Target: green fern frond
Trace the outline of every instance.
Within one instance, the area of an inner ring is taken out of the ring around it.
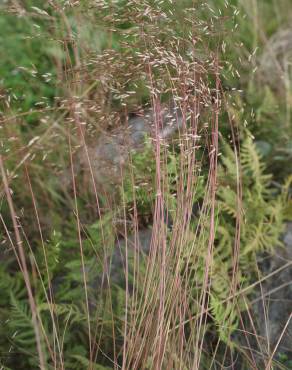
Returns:
[[[28,305],[24,301],[20,301],[16,299],[12,292],[10,296],[11,309],[10,324],[10,328],[13,332],[12,336],[13,340],[17,342],[18,344],[27,348],[35,345],[35,337],[34,330],[32,324],[32,318],[30,310]]]
[[[101,370],[110,370],[111,368],[95,363],[94,363],[86,358],[86,357],[79,355],[72,355],[71,358],[75,359],[82,367],[84,369]]]
[[[233,332],[237,329],[239,320],[238,315],[236,309],[236,305],[232,302],[228,302],[222,305],[222,301],[218,299],[215,295],[211,294],[210,303],[211,312],[216,325],[218,331],[219,337],[223,342],[232,346],[232,342],[230,341],[230,337]]]
[[[51,311],[59,317],[66,322],[70,320],[71,323],[76,322],[81,324],[87,320],[87,317],[85,313],[82,313],[81,309],[77,306],[78,305],[61,303],[55,304],[43,303],[38,305],[38,309],[40,313],[45,312],[49,312]]]

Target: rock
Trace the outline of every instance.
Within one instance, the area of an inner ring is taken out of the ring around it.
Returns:
[[[133,273],[134,264],[133,261],[135,252],[139,256],[140,262],[148,256],[150,248],[152,233],[152,229],[150,228],[139,230],[136,236],[134,235],[129,236],[127,240],[128,254],[128,258],[129,272]],[[111,257],[110,272],[110,280],[112,283],[122,285],[125,289],[125,272],[126,250],[126,243],[124,239],[120,239],[115,243],[115,248]]]
[[[258,72],[261,79],[266,83],[274,90],[285,93],[287,86],[287,74],[292,61],[292,28],[285,29],[281,29],[274,34],[267,42],[260,58]]]
[[[156,139],[158,134],[159,139],[163,140],[171,138],[178,129],[182,126],[183,120],[180,110],[174,107],[164,107],[161,111],[161,117],[158,118],[159,124],[159,132],[157,132],[153,110],[148,110],[143,116],[139,116],[129,119],[127,125],[119,127],[110,132],[101,135],[97,138],[95,143],[85,148],[81,148],[74,160],[74,170],[75,174],[83,172],[90,182],[93,174],[96,188],[101,189],[108,193],[114,192],[114,186],[120,184],[123,177],[123,173],[129,160],[129,155],[134,151],[143,150],[146,136],[152,137]],[[61,182],[66,189],[72,181],[71,171],[69,168],[62,176]]]
[[[266,257],[260,266],[264,277],[278,270],[280,271],[273,275],[262,283],[262,291],[258,290],[256,302],[253,309],[257,319],[256,321],[258,329],[257,333],[263,340],[261,350],[265,350],[267,356],[270,356],[281,336],[284,328],[292,312],[292,264],[288,266],[284,269],[280,270],[285,264],[292,261],[292,222],[288,222],[283,238],[284,248],[279,247],[275,251],[274,255]],[[291,319],[277,348],[275,358],[279,360],[284,355],[288,362],[292,360],[292,319]]]

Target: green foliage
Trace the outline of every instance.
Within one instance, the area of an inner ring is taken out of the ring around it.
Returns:
[[[238,217],[241,221],[241,253],[243,257],[265,250],[272,250],[275,246],[279,244],[279,236],[282,231],[283,219],[283,210],[285,205],[280,196],[275,198],[271,186],[270,188],[271,176],[265,173],[265,168],[260,155],[257,151],[256,146],[253,142],[249,133],[247,132],[245,141],[241,144],[240,162],[236,163],[234,156],[233,159],[233,173],[227,173],[224,168],[230,168],[232,158],[222,159],[222,178],[225,186],[219,189],[220,204],[222,211],[230,215],[234,220]],[[235,169],[240,166],[241,170],[238,174],[238,180],[242,177],[242,200],[238,198],[236,186],[236,176]],[[233,224],[229,224],[230,231]]]
[[[81,366],[80,370],[81,369],[89,368],[93,370],[108,370],[112,369],[110,367],[106,367],[92,362],[90,361],[86,358],[82,356],[78,355],[73,355],[72,358],[76,360]],[[76,369],[74,366],[74,370],[76,370],[79,368],[77,364]]]
[[[156,170],[155,159],[152,146],[149,138],[145,138],[145,149],[142,151],[132,152],[131,155],[130,167],[127,174],[124,178],[123,184],[120,190],[121,192],[121,198],[126,205],[127,203],[129,207],[132,207],[135,201],[137,207],[141,213],[149,214],[151,211],[155,197],[155,174]]]
[[[57,336],[59,343],[63,343],[63,353],[66,369],[83,369],[82,361],[88,357],[88,347],[87,343],[88,329],[88,319],[79,246],[74,237],[70,240],[59,232],[53,232],[52,239],[45,244],[46,258],[46,265],[42,247],[37,250],[35,261],[41,273],[40,279],[36,280],[34,288],[38,311],[42,321],[43,332],[53,346]],[[104,270],[104,258],[112,254],[112,246],[110,242],[113,238],[111,217],[105,217],[87,229],[87,236],[84,240],[84,258],[88,297],[90,308],[90,319],[92,327],[105,332],[101,344],[103,348],[110,348],[112,341],[112,313],[116,316],[117,328],[119,320],[124,316],[125,292],[120,287],[105,288],[104,292],[100,291],[99,281]],[[25,369],[38,367],[38,360],[35,354],[36,346],[31,314],[27,301],[27,297],[22,274],[18,272],[9,274],[3,265],[1,271],[1,320],[6,321],[1,330],[1,349],[10,356],[6,355],[5,365]],[[26,358],[20,367],[15,363],[14,350],[22,353]],[[96,364],[94,368],[103,369],[103,359],[100,365]],[[50,303],[51,292],[53,293],[54,301]],[[105,237],[106,244],[102,243]],[[48,267],[49,277],[46,272]]]
[[[201,162],[201,173],[189,168],[178,146],[163,148],[162,158],[156,158],[151,143],[145,138],[145,149],[131,153],[131,158],[117,204],[99,212],[78,195],[77,203],[80,210],[81,247],[77,230],[72,193],[68,192],[69,204],[57,184],[59,171],[68,157],[67,138],[69,125],[81,118],[90,133],[114,127],[116,114],[126,114],[148,103],[152,90],[162,91],[162,99],[181,92],[179,68],[197,58],[206,59],[205,48],[208,44],[214,50],[222,49],[223,88],[227,88],[228,110],[239,127],[245,121],[250,131],[242,130],[236,157],[228,141],[229,126],[223,121],[215,215],[215,241],[211,260],[206,302],[208,318],[203,334],[234,350],[233,335],[239,327],[239,317],[246,307],[239,292],[250,285],[256,273],[256,256],[264,251],[272,252],[278,244],[284,221],[292,217],[291,203],[287,202],[291,185],[291,177],[284,183],[291,160],[289,102],[270,87],[258,81],[254,74],[256,62],[253,52],[258,45],[261,33],[271,35],[278,26],[271,1],[255,1],[261,14],[269,19],[261,30],[256,29],[257,16],[248,12],[250,3],[239,0],[198,2],[198,11],[191,11],[192,1],[146,1],[134,2],[120,1],[104,1],[92,2],[88,0],[72,7],[62,1],[56,1],[62,11],[38,1],[28,1],[19,16],[6,13],[0,14],[0,26],[6,33],[0,42],[1,102],[1,150],[14,192],[13,199],[19,216],[23,210],[28,241],[25,245],[33,292],[42,322],[42,347],[46,348],[46,339],[55,352],[59,340],[65,369],[111,369],[113,356],[121,365],[126,308],[136,308],[131,297],[126,297],[124,267],[119,265],[118,279],[112,281],[110,271],[115,268],[116,239],[124,233],[124,222],[132,223],[135,206],[140,224],[149,226],[157,198],[156,161],[160,159],[164,204],[173,225],[182,223],[184,191],[187,187],[188,176],[194,175],[191,203],[199,204],[204,199],[208,185],[208,168]],[[17,269],[14,255],[8,253],[0,267],[0,349],[5,355],[1,361],[1,369],[36,369],[38,365],[35,339],[23,276]],[[200,207],[197,215],[193,215],[188,230],[167,229],[166,244],[168,248],[178,232],[182,245],[179,260],[169,266],[170,271],[178,266],[180,275],[190,295],[186,303],[189,316],[200,315],[198,297],[202,296],[210,228],[210,210],[201,215]],[[130,249],[128,254],[129,272],[128,282],[131,288],[137,278],[144,284],[147,271],[147,256],[142,254],[137,277],[135,254]],[[27,154],[31,160],[28,166],[38,211],[46,216],[40,220],[45,244],[40,241],[27,179],[21,171]],[[178,353],[167,348],[175,368],[188,368]],[[92,337],[96,336],[96,359],[90,360],[88,325]],[[219,8],[226,17],[226,33],[219,26]],[[1,201],[0,210],[6,222],[10,217],[6,203]],[[214,362],[206,351],[203,355],[202,369]],[[151,67],[156,87],[149,86],[147,65]],[[97,221],[89,222],[85,215],[90,206]],[[55,368],[49,359],[51,354],[44,349],[48,368]],[[193,50],[193,43],[202,44],[202,55]],[[290,365],[289,359],[280,353],[278,361]],[[146,367],[152,368],[155,359],[148,357]],[[252,62],[239,65],[238,60],[245,60],[250,55]],[[244,90],[243,94],[232,93],[234,86]],[[160,267],[158,262],[153,274],[154,282]],[[49,108],[42,114],[28,111]],[[136,299],[143,297],[143,292],[136,290]],[[72,140],[77,146],[81,143],[73,136]],[[241,237],[236,243],[239,224]],[[273,180],[281,190],[275,191]],[[161,49],[167,52],[162,58]],[[237,23],[241,33],[236,33]],[[192,334],[196,328],[188,328]]]
[[[264,164],[255,144],[251,138],[251,134],[247,131],[241,146],[240,154],[237,158],[226,143],[222,141],[222,150],[223,154],[220,161],[219,178],[221,185],[218,190],[218,222],[214,255],[213,278],[211,298],[211,309],[221,340],[230,344],[230,335],[237,330],[239,310],[245,307],[238,299],[230,299],[229,297],[234,291],[233,282],[230,278],[235,262],[239,266],[235,283],[238,289],[249,285],[256,274],[257,270],[256,256],[260,253],[266,251],[272,252],[276,245],[281,245],[280,236],[283,230],[283,216],[287,200],[285,193],[275,197],[271,187],[271,176],[266,174]],[[240,250],[236,251],[236,220],[240,221]],[[241,182],[242,190],[242,198],[239,198],[237,187],[239,181]]]
[[[275,245],[279,244],[279,236],[282,230],[284,212],[289,186],[289,179],[282,194],[275,196],[270,186],[272,177],[266,174],[264,164],[250,133],[246,132],[240,147],[240,154],[236,156],[230,146],[222,139],[218,181],[215,244],[213,254],[210,279],[209,307],[213,325],[207,326],[207,330],[216,335],[220,341],[233,348],[232,335],[237,331],[240,312],[246,309],[240,297],[231,298],[235,289],[241,289],[248,286],[256,269],[256,254],[265,251],[271,251]],[[42,249],[37,249],[36,260],[41,272],[42,279],[35,287],[39,313],[43,322],[43,327],[49,338],[53,337],[51,311],[59,325],[57,334],[64,344],[64,356],[66,369],[80,369],[90,364],[86,339],[88,334],[88,319],[85,299],[80,247],[74,234],[69,237],[55,231],[45,245],[47,265],[50,274],[48,278]],[[122,342],[123,319],[125,312],[125,287],[115,283],[109,288],[105,282],[104,291],[100,291],[99,280],[104,270],[105,257],[110,262],[114,252],[115,232],[113,224],[114,213],[107,213],[98,221],[85,229],[82,242],[87,284],[90,306],[90,322],[102,332],[102,347],[110,357],[112,341],[120,337]],[[21,274],[17,273],[11,276],[2,268],[1,291],[1,298],[10,302],[10,312],[5,312],[6,317],[10,317],[4,329],[14,347],[26,354],[34,345],[35,340]],[[132,166],[129,171],[133,175],[126,178],[120,195],[129,209],[135,198],[139,215],[151,211],[155,197],[153,153],[150,146],[143,152],[134,153],[132,157]],[[195,251],[192,246],[199,219],[192,220],[193,230],[188,231],[187,243],[184,247],[183,259],[190,260],[190,253],[194,253],[192,265],[187,267],[194,270],[189,283],[193,288],[191,300],[200,294],[204,276],[209,216],[207,212],[205,226],[199,234]],[[165,191],[165,198],[173,219],[179,214],[177,200],[175,196],[181,163],[175,151],[169,150],[165,169],[168,181]],[[203,198],[206,185],[206,176],[202,174],[197,178],[193,198],[195,202]],[[236,230],[236,219],[240,219],[241,231],[240,250],[237,255],[235,248]],[[53,287],[55,303],[48,303],[44,295],[42,283],[47,291],[50,283]],[[111,365],[100,356],[93,368],[101,369]],[[134,261],[133,256],[129,253],[129,283],[133,282],[131,275]],[[139,183],[148,178],[147,190],[140,190]],[[242,186],[242,199],[238,198],[237,186],[239,179]],[[235,276],[231,279],[235,261],[239,267]],[[30,358],[25,366],[37,364]],[[193,314],[198,314],[197,309],[193,306]],[[9,293],[11,285],[15,294]],[[141,274],[145,273],[141,265]],[[5,309],[1,308],[3,317]]]
[[[249,286],[257,275],[257,254],[264,252],[272,252],[276,245],[281,245],[280,236],[283,230],[283,217],[285,208],[287,204],[287,194],[285,190],[276,197],[271,186],[271,176],[266,173],[264,163],[250,134],[247,130],[240,145],[240,152],[236,155],[230,146],[222,139],[218,178],[215,242],[210,269],[210,293],[209,304],[214,326],[210,331],[215,330],[220,341],[234,349],[233,334],[237,332],[241,312],[245,311],[246,306],[241,296],[234,293]],[[186,260],[190,260],[190,254],[193,254],[193,264],[188,264],[188,269],[193,272],[187,285],[195,287],[192,294],[193,297],[200,296],[201,292],[197,287],[203,286],[207,248],[210,215],[206,214],[206,225],[197,238],[193,232],[189,234],[190,245],[185,247]],[[236,243],[237,233],[236,222],[240,225],[240,244]],[[205,180],[202,176],[201,181],[201,189],[206,189]],[[193,220],[194,232],[198,223]],[[192,248],[194,238],[196,242],[196,249]],[[240,193],[237,192],[239,183],[242,188]],[[193,314],[199,314],[196,309]],[[248,295],[244,297],[248,301]]]
[[[0,26],[6,36],[0,39],[0,52],[1,56],[0,66],[1,74],[0,89],[10,95],[11,99],[11,105],[13,109],[25,112],[31,109],[37,109],[41,96],[46,105],[51,102],[56,91],[53,84],[55,72],[45,45],[50,44],[50,41],[46,40],[43,25],[40,26],[24,17],[16,17],[12,15],[0,15]],[[29,121],[36,123],[32,115]]]
[[[210,303],[210,307],[216,328],[217,333],[221,341],[227,344],[233,349],[233,344],[230,339],[231,334],[235,332],[238,328],[239,319],[238,314],[234,302],[227,302],[226,304],[222,304],[223,298],[226,294],[226,282],[219,280],[217,280],[219,291],[213,286],[215,294],[211,294]]]
[[[219,339],[233,348],[232,336],[238,328],[240,311],[244,311],[246,307],[238,296],[230,299],[235,289],[241,289],[248,286],[256,275],[257,267],[256,256],[265,251],[272,252],[277,245],[281,245],[280,236],[283,230],[285,208],[287,204],[287,192],[283,191],[280,195],[276,196],[271,185],[272,176],[266,173],[266,167],[256,144],[251,137],[251,133],[246,130],[240,146],[240,152],[236,156],[232,147],[222,139],[221,144],[222,155],[220,159],[218,179],[219,183],[217,194],[217,216],[215,242],[215,248],[213,253],[210,301],[210,308]],[[177,201],[171,196],[176,192],[177,174],[181,172],[177,155],[169,151],[166,169],[168,176],[168,187],[164,193],[165,199],[172,198],[174,201],[168,205],[169,209],[173,209],[172,215],[175,220],[177,212]],[[204,261],[206,257],[206,240],[205,235],[208,226],[200,236],[196,247],[194,259],[194,281],[189,285],[194,286],[200,286],[204,277]],[[133,173],[140,179],[146,178],[144,163],[154,163],[153,154],[149,148],[144,152],[135,154],[133,158]],[[124,188],[123,199],[132,204],[134,191],[138,199],[144,199],[138,205],[138,209],[142,211],[146,201],[150,210],[154,198],[147,196],[139,198],[142,194],[139,187],[135,187],[126,179],[127,186]],[[206,179],[203,174],[198,177],[193,199],[195,203],[203,197],[206,186]],[[240,250],[236,252],[236,219],[240,224]],[[154,195],[155,187],[153,176],[154,167],[150,168],[146,166],[152,176],[152,182],[148,183],[147,189]],[[230,277],[234,268],[234,263],[239,263],[234,282]],[[185,246],[185,255],[187,260],[192,250],[191,246]],[[239,183],[241,187],[242,198],[239,198],[238,189]],[[196,236],[189,231],[190,242]],[[196,218],[193,222],[195,231],[197,223]],[[195,291],[192,295],[196,296],[199,292]],[[206,220],[208,225],[208,214]],[[288,182],[286,188],[289,188]]]

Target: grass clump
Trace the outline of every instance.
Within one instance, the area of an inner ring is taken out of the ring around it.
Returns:
[[[0,50],[8,49],[6,59],[15,58],[13,66],[3,61],[1,132],[1,232],[2,242],[0,280],[1,351],[6,355],[0,359],[2,368],[25,369],[214,369],[235,365],[237,369],[272,368],[275,351],[263,348],[256,356],[248,338],[250,334],[259,342],[256,325],[251,313],[253,287],[260,284],[257,257],[259,253],[270,252],[278,245],[289,210],[289,178],[285,185],[286,169],[277,175],[277,159],[264,163],[278,148],[267,139],[277,108],[281,112],[278,93],[270,87],[257,91],[260,82],[249,73],[249,64],[237,67],[235,60],[245,57],[237,49],[237,16],[246,6],[240,1],[209,3],[185,1],[87,1],[80,2],[51,1],[46,4],[32,1],[7,6],[0,22],[11,30],[12,13],[19,18],[16,25],[23,28],[11,47],[6,39],[0,46]],[[145,143],[135,147],[131,134],[131,118],[144,117],[151,114],[145,134]],[[245,45],[241,52],[252,56],[257,39],[255,34],[253,42]],[[165,107],[176,107],[171,123],[165,118]],[[256,18],[248,18],[239,25],[243,29],[254,30],[250,25]],[[170,136],[164,135],[172,124],[177,126]],[[24,84],[22,73],[32,74]],[[257,113],[250,115],[251,105],[255,105]]]

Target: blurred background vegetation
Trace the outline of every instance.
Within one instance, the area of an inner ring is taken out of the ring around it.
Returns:
[[[118,189],[119,197],[110,201],[102,191],[99,195],[99,211],[97,215],[95,196],[84,178],[80,178],[78,195],[75,200],[73,191],[60,184],[63,172],[70,167],[70,155],[80,149],[80,136],[93,146],[96,137],[122,124],[128,117],[151,105],[152,92],[143,64],[151,57],[158,62],[153,77],[162,102],[168,101],[174,85],[178,95],[182,94],[175,68],[170,66],[166,73],[163,63],[164,50],[184,61],[199,60],[206,69],[206,86],[213,90],[215,82],[212,58],[219,55],[220,74],[224,106],[220,115],[220,145],[222,157],[219,162],[218,217],[215,240],[216,250],[213,267],[214,281],[210,295],[210,319],[205,330],[206,341],[212,343],[203,347],[198,369],[221,368],[240,354],[237,370],[254,368],[235,334],[242,329],[239,313],[246,312],[246,301],[228,303],[233,252],[232,247],[236,234],[237,163],[233,145],[237,148],[241,160],[244,218],[241,228],[241,254],[238,261],[240,289],[244,289],[259,278],[257,256],[264,252],[272,253],[279,242],[285,223],[292,220],[291,194],[292,132],[291,116],[292,80],[292,5],[290,0],[271,0],[147,1],[101,0],[65,1],[9,0],[0,2],[0,108],[0,148],[17,215],[21,221],[19,228],[24,241],[32,287],[42,321],[43,338],[44,360],[48,369],[110,369],[124,367],[122,355],[126,289],[115,283],[96,297],[104,256],[114,249],[116,241],[123,235],[123,225],[116,223],[116,219],[132,217],[133,204],[137,201],[139,226],[152,226],[155,200],[155,157],[150,149],[132,156],[133,177],[138,185],[147,182],[147,186],[134,190],[129,172],[123,187]],[[0,189],[1,234],[0,301],[0,369],[36,369],[39,364],[24,279],[17,265],[9,238],[13,233],[13,226],[3,183]],[[88,275],[88,294],[93,297],[96,312],[90,319],[97,344],[94,355],[90,354],[88,335],[88,308],[80,297],[85,296],[76,225],[76,206],[79,211],[84,258]],[[167,186],[166,197],[173,218],[180,216],[174,195],[178,176],[183,167],[177,146],[167,152],[166,170],[170,181]],[[204,234],[198,240],[202,247],[194,269],[193,294],[199,295],[204,275]],[[208,185],[208,169],[201,151],[201,171],[193,200],[201,202]],[[270,368],[292,369],[291,356],[280,352]],[[190,369],[190,362],[177,357],[173,362],[163,363],[162,369]],[[149,358],[140,368],[155,369],[151,352]],[[198,221],[194,220],[185,243],[189,245]],[[54,305],[49,302],[50,289],[54,290]],[[233,126],[237,144],[230,144]],[[194,328],[186,327],[187,336],[192,337]],[[180,261],[182,265],[190,257],[184,254]],[[108,252],[104,251],[104,239],[107,243]],[[225,320],[229,324],[227,329],[221,323]],[[269,365],[260,362],[259,369]],[[253,292],[248,290],[247,301]],[[198,314],[194,307],[190,314]],[[58,324],[54,328],[52,316]]]

